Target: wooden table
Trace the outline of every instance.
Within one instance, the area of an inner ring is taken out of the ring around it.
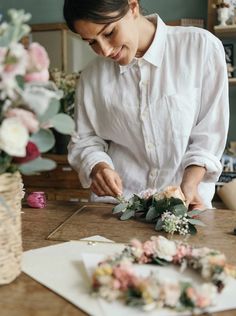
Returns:
[[[45,209],[31,209],[23,205],[22,224],[24,250],[27,250],[50,245],[58,243],[64,240],[81,238],[99,234],[103,236],[114,240],[118,242],[127,242],[133,237],[137,237],[143,241],[156,233],[152,224],[141,223],[133,220],[123,222],[119,221],[117,217],[111,214],[111,210],[112,206],[108,205],[94,204],[79,204],[71,202],[63,202],[49,202]],[[23,273],[9,285],[0,286],[0,316],[80,316],[86,314],[53,292],[49,290]],[[236,264],[236,236],[232,234],[233,229],[236,225],[236,212],[228,210],[208,210],[200,218],[208,225],[203,228],[201,227],[196,235],[189,238],[189,243],[199,246],[206,246],[219,249],[225,253],[229,262]],[[236,316],[236,310],[211,314],[215,316]]]

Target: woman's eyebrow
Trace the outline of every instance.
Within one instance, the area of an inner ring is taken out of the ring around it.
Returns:
[[[103,28],[94,36],[96,36],[100,35],[111,23],[107,23],[109,24],[105,24]],[[92,39],[88,38],[81,37],[83,41],[84,40],[87,41]]]

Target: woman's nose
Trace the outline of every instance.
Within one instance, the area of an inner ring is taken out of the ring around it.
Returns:
[[[113,50],[111,46],[108,42],[104,41],[102,42],[100,42],[99,49],[99,50],[98,54],[103,56],[105,57],[109,57],[107,56],[111,55],[112,51]]]

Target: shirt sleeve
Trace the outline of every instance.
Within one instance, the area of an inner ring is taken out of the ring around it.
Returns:
[[[222,168],[220,161],[222,155],[225,148],[228,130],[229,120],[229,108],[228,85],[228,79],[225,59],[225,55],[223,46],[219,40],[215,38],[213,45],[209,45],[203,76],[200,99],[201,105],[196,125],[193,128],[190,137],[189,145],[183,160],[183,167],[185,168],[191,165],[198,165],[206,168],[206,173],[203,182],[216,182],[220,175]]]
[[[81,183],[84,188],[89,188],[91,184],[90,174],[93,168],[97,163],[101,162],[105,162],[110,165],[111,168],[114,169],[113,163],[111,159],[107,153],[108,147],[108,143],[104,140],[97,136],[89,119],[89,115],[88,111],[90,108],[92,112],[93,104],[88,104],[85,108],[83,94],[84,96],[83,80],[84,79],[80,78],[76,93],[75,121],[76,125],[76,132],[72,135],[71,140],[68,147],[68,160],[72,167],[78,172],[79,178]]]

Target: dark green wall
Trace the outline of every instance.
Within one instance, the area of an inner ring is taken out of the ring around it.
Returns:
[[[206,23],[207,15],[207,0],[141,0],[141,4],[146,13],[157,12],[166,21],[177,20],[181,18],[203,18]],[[4,15],[9,8],[23,8],[32,14],[32,19],[29,23],[39,23],[62,22],[63,18],[62,14],[63,0],[1,0],[0,5],[0,10]],[[231,114],[230,123],[229,140],[236,140],[236,87],[230,87],[230,102]],[[234,39],[231,41],[226,41],[234,43]],[[235,48],[235,56],[236,54],[236,46]],[[236,64],[236,58],[235,60],[235,66]]]
[[[2,11],[4,16],[9,8],[24,9],[32,14],[32,18],[30,22],[31,23],[42,23],[59,22],[63,21],[62,9],[64,0],[1,0],[0,3],[0,11]]]
[[[141,0],[141,4],[144,9],[147,9],[147,12],[157,12],[165,21],[176,20],[182,18],[200,18],[207,19],[207,0]]]
[[[148,13],[153,12],[158,12],[164,20],[168,21],[183,18],[206,18],[207,12],[207,0],[141,0],[141,5]],[[59,22],[63,21],[62,12],[63,0],[1,0],[0,5],[0,10],[5,14],[9,8],[24,8],[28,12],[32,12],[32,18],[31,23],[42,23]]]

